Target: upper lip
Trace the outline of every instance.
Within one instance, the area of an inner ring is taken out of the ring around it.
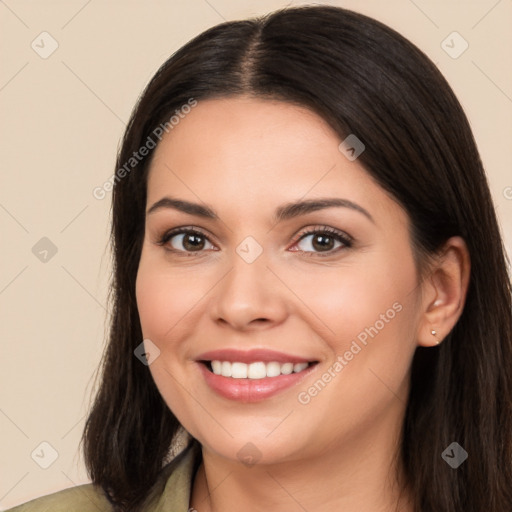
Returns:
[[[294,355],[276,351],[264,349],[241,350],[237,349],[219,349],[217,350],[209,351],[202,354],[197,357],[196,361],[211,361],[215,360],[233,362],[240,362],[248,364],[255,362],[263,362],[267,363],[272,362],[285,363],[289,362],[296,363],[307,363],[315,361],[314,359],[310,359]]]

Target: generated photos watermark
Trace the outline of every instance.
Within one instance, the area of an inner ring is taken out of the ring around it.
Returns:
[[[160,350],[156,344],[152,342],[148,337],[135,348],[134,353],[135,357],[146,366],[151,365],[160,355]]]
[[[306,390],[300,391],[297,397],[300,404],[305,405],[309,404],[313,398],[317,396],[349,363],[358,354],[368,345],[369,340],[377,336],[396,315],[402,311],[403,307],[399,302],[395,302],[384,314],[380,314],[379,319],[372,325],[363,329],[351,343],[349,349],[345,351],[342,355],[338,355],[335,361],[315,382],[315,383]]]
[[[452,442],[443,452],[441,456],[450,467],[457,469],[468,457],[468,453],[460,444],[456,442]]]
[[[158,142],[162,140],[163,136],[168,133],[178,125],[182,119],[184,119],[198,103],[194,98],[190,98],[187,102],[174,112],[174,114],[165,122],[158,125],[146,139],[145,143],[136,151],[134,151],[131,157],[107,180],[100,186],[94,188],[92,192],[94,199],[101,200],[106,197],[107,193],[113,190],[114,183],[118,182],[127,176],[156,146]]]

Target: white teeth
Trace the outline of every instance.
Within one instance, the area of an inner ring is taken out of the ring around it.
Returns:
[[[291,374],[293,371],[293,367],[294,367],[293,363],[284,363],[281,367],[281,373],[285,375]]]
[[[266,376],[266,365],[262,362],[254,362],[256,363],[252,363],[248,366],[247,377],[251,379],[258,379],[265,378]]]
[[[232,373],[232,366],[230,362],[222,362],[221,365],[221,375],[225,377],[231,377]]]
[[[240,379],[243,378],[247,378],[248,369],[248,365],[244,363],[237,362],[233,362],[232,364],[231,362],[231,377]],[[224,366],[225,362],[223,362]]]
[[[297,373],[304,370],[304,369],[308,367],[308,363],[298,363],[294,365],[293,370],[296,374]]]
[[[271,362],[266,364],[266,376],[269,377],[275,377],[280,375],[281,373],[281,367],[280,363],[276,362]]]
[[[210,362],[214,374],[237,379],[261,379],[267,377],[276,377],[280,375],[288,375],[292,373],[298,373],[306,369],[310,363],[287,363],[271,362],[267,363],[261,362],[256,362],[248,364],[237,362],[221,361],[215,360]]]

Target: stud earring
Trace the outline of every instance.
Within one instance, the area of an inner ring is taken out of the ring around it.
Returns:
[[[431,334],[435,337],[437,336],[437,331],[435,330],[431,330]],[[440,340],[437,340],[436,338],[436,344],[438,345],[440,344]]]

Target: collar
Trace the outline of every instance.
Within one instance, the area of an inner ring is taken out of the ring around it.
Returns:
[[[163,467],[159,477],[149,496],[142,507],[142,512],[168,512],[172,510],[174,512],[188,512],[193,482],[197,470],[201,462],[202,457],[200,444],[196,441],[192,441],[192,443],[176,456],[170,463]]]

